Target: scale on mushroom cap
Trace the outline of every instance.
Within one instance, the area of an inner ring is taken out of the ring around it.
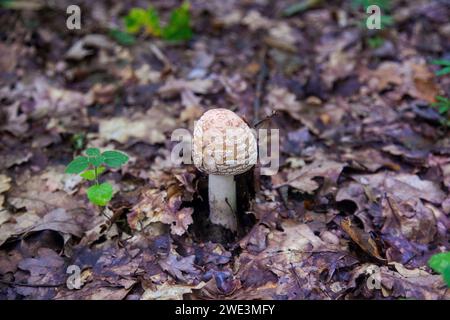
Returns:
[[[195,125],[193,143],[193,159],[196,167],[209,175],[208,184],[208,190],[210,213],[210,219],[212,223],[220,225],[234,232],[237,232],[236,201],[236,184],[233,176],[246,172],[256,163],[257,157],[257,146],[256,139],[248,125],[235,113],[226,109],[213,109],[204,113]]]

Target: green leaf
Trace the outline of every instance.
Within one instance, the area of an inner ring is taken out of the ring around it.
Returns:
[[[446,67],[440,70],[435,73],[438,76],[442,76],[448,74],[450,74],[450,66],[448,67]]]
[[[390,0],[353,0],[353,7],[355,7],[357,8],[361,6],[366,10],[369,6],[374,5],[375,5],[379,6],[381,10],[386,11],[390,10],[391,6]]]
[[[389,15],[381,15],[381,17],[380,19],[382,28],[392,26],[394,23],[394,19]]]
[[[173,10],[170,16],[169,22],[167,26],[162,30],[162,36],[165,40],[178,41],[189,40],[193,34],[190,25],[190,11],[189,13],[190,6],[189,2],[185,1],[180,7]]]
[[[65,173],[74,174],[78,174],[88,168],[89,164],[89,162],[88,158],[83,156],[78,156],[80,157],[77,157],[68,164],[65,170]]]
[[[373,49],[375,49],[382,46],[385,40],[382,37],[376,36],[372,37],[367,39],[368,43],[369,46]]]
[[[113,191],[112,186],[108,183],[103,183],[99,185],[94,185],[87,189],[87,195],[89,200],[93,203],[100,206],[104,206],[111,200],[113,195]]]
[[[443,276],[444,280],[449,288],[450,286],[450,267],[445,270],[444,269]]]
[[[91,181],[95,180],[95,170],[93,169],[89,170],[87,170],[80,174],[80,176],[87,180]],[[97,168],[97,177],[105,171],[105,167],[102,166]]]
[[[438,111],[440,114],[444,114],[448,112],[450,108],[450,106],[449,106],[443,105],[445,106],[440,106],[438,110]]]
[[[303,1],[295,3],[289,6],[282,11],[283,15],[287,17],[291,16],[296,14],[310,9],[315,6],[320,4],[321,0],[303,0]]]
[[[435,254],[429,259],[428,264],[435,272],[443,274],[445,272],[450,268],[450,252],[445,252],[443,253]]]
[[[89,159],[89,163],[96,167],[100,166],[104,161],[104,157],[100,155],[101,156],[95,156],[87,158]]]
[[[97,148],[89,148],[85,151],[87,155],[92,157],[99,156],[100,156],[100,150]]]
[[[129,11],[128,15],[124,17],[124,24],[127,32],[133,34],[138,33],[145,24],[147,17],[147,13],[144,9],[140,8],[133,8]]]
[[[438,60],[434,60],[430,63],[437,65],[448,66],[450,66],[450,60],[440,59],[436,59]]]
[[[146,13],[146,19],[144,25],[146,29],[146,32],[154,36],[160,37],[161,33],[161,29],[159,17],[157,12],[154,8],[150,6],[147,10]]]
[[[116,151],[106,151],[102,153],[102,157],[104,158],[104,163],[109,166],[115,168],[117,168],[126,163],[129,159],[129,157],[124,153]]]
[[[118,43],[123,46],[129,46],[133,45],[136,41],[135,37],[132,35],[128,33],[122,31],[118,29],[111,29],[109,32],[110,37],[112,38]]]

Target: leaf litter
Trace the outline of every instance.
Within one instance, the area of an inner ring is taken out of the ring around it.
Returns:
[[[435,75],[436,67],[427,62],[441,58],[447,47],[449,6],[436,1],[432,12],[412,3],[402,4],[403,14],[394,15],[395,27],[384,31],[381,48],[373,49],[358,22],[350,2],[306,7],[286,18],[263,1],[256,7],[234,2],[192,1],[189,8],[193,37],[189,42],[171,43],[148,34],[137,37],[134,42],[118,43],[102,28],[90,27],[70,37],[39,11],[30,12],[38,27],[26,26],[21,9],[9,13],[17,19],[17,27],[5,34],[0,43],[0,156],[0,299],[450,299],[443,278],[426,264],[433,254],[449,251],[450,205],[450,147],[447,130],[431,105],[437,96],[449,93],[448,77]],[[193,123],[207,109],[225,106],[256,125],[280,129],[280,171],[270,178],[251,173],[238,178],[238,185],[246,187],[239,213],[242,229],[236,238],[219,243],[207,221],[207,177],[190,166],[175,166],[170,162],[171,134],[175,128],[192,129]],[[124,150],[130,157],[130,163],[123,168],[105,170],[104,175],[114,188],[115,196],[103,210],[89,203],[80,176],[64,175],[64,167],[86,147]],[[121,20],[127,10],[107,8],[103,0],[87,6],[85,21]],[[80,289],[68,289],[68,266],[80,267]],[[163,18],[171,12],[162,1],[153,1],[154,8]],[[286,0],[275,4],[282,12],[292,5]]]

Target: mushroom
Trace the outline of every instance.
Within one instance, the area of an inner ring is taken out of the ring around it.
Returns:
[[[208,187],[208,192],[210,212],[209,216],[212,223],[222,226],[234,232],[237,232],[236,201],[236,184],[233,176],[246,172],[256,163],[257,155],[257,150],[256,139],[248,125],[236,114],[228,109],[211,109],[204,113],[201,118],[197,121],[194,128],[193,147],[193,155],[194,165],[201,171],[209,174]]]

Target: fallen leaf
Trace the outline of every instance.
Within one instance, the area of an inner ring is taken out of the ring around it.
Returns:
[[[126,117],[117,117],[105,120],[100,120],[99,125],[99,135],[102,140],[109,141],[114,140],[122,143],[126,143],[131,139],[135,139],[153,144],[162,143],[166,141],[166,134],[176,128],[176,121],[171,117],[166,116],[164,113],[155,109],[151,109],[144,115],[135,114],[132,118]]]
[[[156,290],[146,289],[142,295],[141,300],[183,300],[183,295],[185,294],[192,293],[192,290],[198,290],[203,288],[206,283],[202,282],[196,285],[176,285],[166,282],[161,285],[156,286]]]
[[[341,220],[341,227],[358,246],[367,253],[381,261],[385,261],[387,259],[382,258],[377,244],[373,238],[367,233],[363,230],[359,228],[352,223],[350,218],[346,218]]]
[[[320,160],[305,166],[299,170],[295,170],[288,172],[287,182],[280,185],[274,186],[277,188],[282,187],[280,186],[288,185],[294,188],[307,193],[312,193],[319,188],[319,184],[313,179],[317,177],[322,177],[330,180],[336,183],[337,180],[342,171],[346,164],[328,160]]]

